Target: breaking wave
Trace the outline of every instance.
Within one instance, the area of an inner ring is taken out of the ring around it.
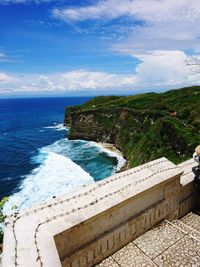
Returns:
[[[31,158],[32,163],[38,165],[38,167],[32,170],[29,174],[22,176],[22,182],[17,192],[10,196],[8,201],[4,207],[4,212],[8,214],[13,212],[12,207],[15,206],[19,210],[31,207],[33,205],[45,202],[53,197],[62,195],[81,187],[102,179],[111,175],[122,168],[126,162],[124,158],[116,153],[102,147],[96,143],[82,140],[68,140],[67,138],[63,138],[47,146],[45,146],[39,149],[37,154]],[[45,127],[47,132],[48,129],[53,129],[57,131],[65,130],[68,129],[61,124],[56,124],[52,126]]]
[[[25,177],[20,187],[20,191],[14,194],[10,197],[8,202],[4,205],[4,212],[7,214],[11,212],[14,205],[20,210],[31,206],[38,203],[44,202],[53,197],[62,195],[79,187],[89,184],[93,183],[94,181],[90,174],[83,170],[80,166],[76,164],[70,159],[64,156],[48,151],[44,148],[42,148],[39,153],[38,156],[33,159],[37,162],[42,162],[40,166],[32,171],[30,174]]]
[[[68,130],[68,128],[61,123],[57,124],[59,123],[53,123],[55,124],[51,126],[47,126],[43,128],[46,129],[53,129],[59,131]]]

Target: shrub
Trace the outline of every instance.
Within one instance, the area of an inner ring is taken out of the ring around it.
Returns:
[[[3,208],[4,204],[8,201],[8,197],[4,197],[0,202],[0,243],[4,242],[3,241],[3,224],[5,220],[5,215],[3,213]]]

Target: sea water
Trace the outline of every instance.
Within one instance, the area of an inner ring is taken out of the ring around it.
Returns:
[[[10,213],[14,205],[20,210],[45,201],[54,197],[62,195],[75,189],[95,182],[103,179],[115,173],[125,162],[123,158],[114,153],[102,148],[97,143],[81,140],[68,140],[67,136],[69,129],[63,126],[64,114],[65,107],[83,103],[90,99],[86,97],[73,97],[69,98],[32,98],[10,99],[0,99],[0,197],[9,196],[9,199],[4,208],[5,213]]]

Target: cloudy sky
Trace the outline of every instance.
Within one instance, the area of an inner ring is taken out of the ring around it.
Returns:
[[[200,84],[200,74],[185,63],[189,56],[198,56],[200,49],[200,1],[194,0],[80,0],[0,0],[0,95],[43,94],[107,94],[165,90],[169,88],[175,88],[195,84]]]

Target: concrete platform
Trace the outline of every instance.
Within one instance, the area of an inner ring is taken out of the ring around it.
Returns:
[[[109,262],[112,262],[114,267],[117,266],[121,266],[125,267],[129,266],[133,267],[148,266],[161,266],[170,267],[175,266],[190,267],[188,266],[195,267],[200,266],[200,239],[193,235],[192,229],[186,228],[191,231],[185,231],[184,224],[182,221],[182,228],[180,228],[176,221],[172,222],[165,221],[160,224],[144,234],[120,250],[95,267],[107,267]],[[192,224],[193,220],[193,216],[195,217],[198,215],[191,214],[182,220],[187,222]],[[200,216],[196,221],[200,223]]]

